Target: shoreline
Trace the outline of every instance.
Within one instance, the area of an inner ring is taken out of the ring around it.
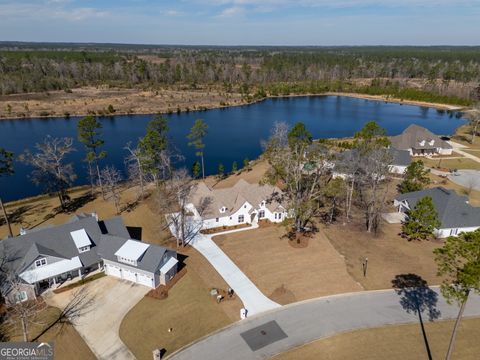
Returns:
[[[340,92],[327,92],[323,93],[314,93],[300,94],[278,95],[275,96],[269,95],[263,98],[248,102],[242,100],[242,103],[223,105],[215,105],[205,106],[201,109],[194,109],[187,111],[183,110],[179,112],[177,111],[166,111],[162,110],[157,112],[147,111],[124,112],[119,111],[112,114],[92,115],[99,118],[105,118],[119,116],[155,115],[160,114],[165,115],[195,112],[204,112],[209,110],[228,109],[226,108],[245,106],[251,105],[265,101],[269,99],[277,99],[303,97],[330,96],[336,96],[347,97],[372,101],[376,101],[395,104],[413,106],[426,107],[440,110],[451,111],[461,111],[468,108],[464,106],[435,103],[412,100],[408,100],[395,98],[388,95],[373,95],[356,93]],[[72,114],[67,117],[63,115],[38,115],[26,117],[22,116],[0,117],[0,121],[5,120],[23,120],[46,119],[67,119],[79,117],[84,117],[92,114],[86,113]]]

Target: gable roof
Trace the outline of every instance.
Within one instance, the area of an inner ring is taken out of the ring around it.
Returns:
[[[163,255],[169,250],[161,246],[155,245],[149,245],[137,240],[131,240],[122,238],[117,236],[107,235],[102,235],[97,251],[101,258],[125,265],[123,262],[119,262],[116,254],[128,241],[140,246],[147,245],[145,250],[137,261],[137,266],[129,265],[131,266],[146,271],[154,273],[159,269],[162,263]]]
[[[416,124],[412,124],[404,130],[402,134],[395,136],[390,138],[392,147],[400,150],[419,149],[428,149],[437,148],[448,149],[452,149],[452,146],[442,139],[425,128],[417,125]],[[428,144],[433,140],[434,141],[433,145]],[[426,142],[422,145],[422,141]]]
[[[410,208],[413,208],[419,200],[427,196],[431,197],[441,223],[441,228],[450,228],[473,227],[480,226],[480,208],[472,207],[468,202],[468,197],[459,195],[453,190],[449,190],[442,187],[437,187],[430,189],[425,189],[420,191],[403,194],[396,197],[396,201],[407,201]]]
[[[30,265],[39,255],[52,256],[66,259],[70,259],[79,255],[79,251],[69,233],[79,230],[84,229],[88,236],[94,244],[99,241],[102,234],[95,217],[90,216],[75,221],[52,227],[44,228],[15,237],[0,241],[0,253],[8,257],[8,266],[16,272]]]
[[[200,182],[194,189],[190,196],[189,201],[198,209],[207,198],[209,202],[207,210],[202,214],[203,218],[207,219],[232,215],[239,210],[241,206],[247,202],[256,208],[264,201],[266,201],[266,207],[272,212],[284,207],[275,198],[282,193],[278,187],[269,185],[250,184],[241,178],[233,187],[220,189],[210,189],[204,182]],[[222,213],[220,209],[225,207],[226,211]]]
[[[411,158],[410,153],[406,150],[399,150],[395,148],[390,148],[386,149],[387,154],[392,158],[389,165],[398,166],[408,166],[411,162]],[[357,149],[349,149],[351,150],[346,150],[338,154],[338,158],[343,162],[354,161],[359,161],[361,157]],[[341,162],[337,168],[342,168]]]

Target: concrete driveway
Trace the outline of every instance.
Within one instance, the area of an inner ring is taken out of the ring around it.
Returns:
[[[249,316],[280,307],[280,305],[266,297],[229,257],[219,248],[211,238],[214,235],[207,235],[197,234],[195,238],[191,241],[191,245],[203,255],[208,260],[227,283],[232,288],[242,301],[246,310],[248,311],[247,316]],[[259,226],[255,223],[252,227],[228,231],[215,234],[215,236],[235,232],[252,230]]]
[[[451,181],[457,184],[466,188],[467,189],[471,189],[480,191],[480,171],[476,170],[458,170],[453,174],[449,174],[448,177]]]
[[[136,359],[119,337],[119,331],[120,325],[124,317],[129,310],[142,299],[149,290],[147,287],[111,277],[106,276],[90,283],[84,286],[88,289],[90,295],[94,296],[94,303],[88,312],[75,324],[75,328],[84,339],[98,359],[114,359],[118,360],[129,359]],[[70,301],[72,295],[72,291],[68,291],[60,294],[52,294],[45,299],[50,305],[62,308]]]

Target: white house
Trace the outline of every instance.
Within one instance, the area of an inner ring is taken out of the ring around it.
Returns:
[[[68,280],[81,278],[90,272],[98,270],[103,271],[107,274],[152,288],[165,284],[175,275],[177,267],[177,252],[160,246],[148,244],[137,240],[132,240],[128,231],[120,217],[99,221],[95,214],[79,214],[66,224],[30,231],[22,231],[21,235],[0,241],[0,258],[5,260],[5,266],[10,279],[1,284],[0,290],[10,304],[34,298],[48,288],[55,287]]]
[[[416,156],[452,155],[453,148],[450,144],[428,130],[418,125],[412,124],[399,135],[391,137],[391,147],[396,149],[409,151],[410,155]]]
[[[194,218],[203,222],[202,228],[207,229],[226,226],[232,226],[242,224],[250,224],[263,219],[273,222],[281,222],[287,217],[287,211],[281,200],[282,193],[280,189],[274,186],[268,185],[250,184],[241,178],[233,187],[221,189],[211,189],[203,182],[199,183],[190,195],[189,202],[187,206],[188,210],[193,213]],[[205,209],[201,209],[206,202],[209,204]]]
[[[453,190],[449,190],[442,187],[438,187],[399,195],[394,199],[394,205],[399,212],[407,214],[409,210],[413,209],[418,201],[426,196],[431,197],[439,218],[441,224],[439,228],[434,230],[434,235],[438,238],[445,238],[451,236],[456,236],[462,232],[469,232],[474,231],[480,228],[480,208],[471,206],[468,202],[468,197],[464,196],[460,196]]]

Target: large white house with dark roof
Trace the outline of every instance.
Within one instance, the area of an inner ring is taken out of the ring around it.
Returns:
[[[449,190],[442,187],[438,187],[430,189],[426,189],[419,191],[402,194],[396,197],[394,201],[394,205],[400,212],[405,213],[414,208],[417,202],[424,197],[431,197],[439,218],[441,224],[439,228],[435,230],[434,235],[438,238],[445,238],[449,236],[456,236],[462,232],[469,232],[474,231],[480,228],[480,208],[471,206],[468,202],[468,197],[459,195],[453,190]]]
[[[80,278],[95,270],[105,271],[107,275],[113,276],[152,288],[165,284],[175,275],[177,266],[177,255],[175,251],[159,246],[132,239],[121,218],[117,217],[100,222],[95,214],[82,214],[74,217],[67,224],[29,231],[22,230],[21,235],[0,241],[0,255],[4,268],[10,277],[1,285],[2,294],[12,303],[34,298],[48,288],[55,287],[70,279]]]
[[[268,220],[272,222],[282,222],[287,216],[287,210],[284,204],[281,203],[281,190],[277,187],[269,185],[250,184],[241,178],[233,187],[220,189],[211,189],[205,183],[201,182],[196,186],[190,195],[187,207],[190,212],[193,213],[195,220],[202,220],[202,229],[209,229],[219,227],[253,223],[259,220]],[[208,204],[205,209],[199,210],[206,202]]]
[[[400,150],[406,150],[413,156],[451,155],[454,148],[447,142],[431,132],[427,129],[417,125],[412,124],[399,135],[390,138],[391,143],[391,147]]]

